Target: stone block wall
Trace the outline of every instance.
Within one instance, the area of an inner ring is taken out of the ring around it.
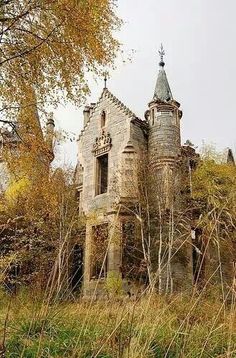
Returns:
[[[89,118],[85,122],[85,126],[78,140],[78,157],[79,167],[83,169],[83,183],[81,195],[81,209],[87,218],[86,231],[86,236],[84,250],[84,297],[92,297],[95,291],[101,296],[106,294],[106,284],[104,278],[99,280],[95,279],[91,279],[92,256],[93,236],[93,226],[104,223],[108,223],[109,231],[107,241],[107,274],[114,273],[121,276],[121,245],[122,239],[121,226],[121,222],[119,213],[122,209],[121,198],[128,198],[131,192],[127,190],[125,179],[127,171],[131,171],[130,159],[134,160],[138,154],[146,145],[146,140],[139,120],[133,123],[135,115],[130,111],[105,88],[100,99],[97,104],[93,106]],[[100,147],[96,144],[97,149],[108,154],[108,187],[107,192],[96,196],[96,162],[97,158],[94,145],[96,143],[103,143],[105,148]],[[108,136],[110,141],[109,146],[107,146],[99,139],[102,135]],[[104,110],[106,116],[105,125],[102,128],[101,116]]]

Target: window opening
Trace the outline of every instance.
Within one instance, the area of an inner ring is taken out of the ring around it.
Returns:
[[[152,109],[152,125],[154,125],[155,115],[154,109]]]
[[[135,280],[144,283],[146,282],[146,268],[143,261],[143,252],[141,244],[141,240],[139,240],[136,228],[135,222],[123,222],[122,227],[122,277],[128,279]]]
[[[103,110],[101,114],[101,126],[102,128],[105,127],[106,123],[106,112]]]
[[[75,245],[72,252],[71,275],[71,282],[72,290],[75,291],[80,291],[82,285],[83,269],[83,249],[82,245],[78,244],[75,244]]]
[[[80,212],[81,200],[82,194],[82,190],[77,190],[75,196],[76,196],[77,206],[77,211]]]
[[[99,195],[107,192],[108,184],[108,154],[107,154],[97,157],[96,162],[97,160],[96,172],[97,170],[96,177],[96,195]]]

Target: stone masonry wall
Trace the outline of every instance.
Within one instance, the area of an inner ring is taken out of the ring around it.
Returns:
[[[141,129],[131,122],[135,115],[130,111],[107,90],[104,90],[100,99],[95,106],[91,115],[78,141],[78,159],[79,163],[83,168],[83,187],[81,195],[81,208],[87,218],[86,229],[84,269],[84,297],[92,297],[95,291],[95,295],[102,296],[105,294],[105,283],[104,279],[99,280],[91,279],[91,267],[93,259],[91,250],[93,240],[92,229],[93,225],[98,225],[103,223],[107,223],[109,227],[108,240],[108,274],[120,274],[121,266],[121,223],[117,205],[120,201],[120,198],[127,196],[124,176],[127,170],[131,170],[127,160],[136,155],[145,147],[146,140]],[[108,188],[107,192],[99,195],[95,195],[96,181],[96,157],[93,152],[93,147],[97,137],[100,137],[103,131],[110,134],[111,142],[111,146],[108,152]],[[101,128],[101,114],[103,110],[106,114],[106,123],[105,127]],[[133,148],[130,153],[124,153],[128,143],[130,148]],[[123,166],[124,160],[127,165],[123,171]]]

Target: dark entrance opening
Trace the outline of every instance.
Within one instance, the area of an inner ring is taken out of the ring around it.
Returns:
[[[72,255],[72,259],[71,278],[71,282],[72,290],[75,291],[79,291],[81,290],[83,275],[83,246],[79,244],[75,244],[73,250]]]

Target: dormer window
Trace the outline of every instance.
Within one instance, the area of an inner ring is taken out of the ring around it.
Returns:
[[[101,128],[105,127],[106,123],[106,112],[103,110],[101,113]]]

